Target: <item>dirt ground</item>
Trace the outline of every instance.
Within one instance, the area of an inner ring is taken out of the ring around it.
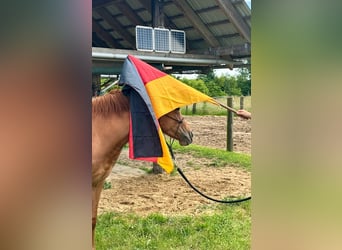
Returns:
[[[209,213],[214,211],[216,204],[200,196],[191,189],[178,174],[165,174],[157,175],[149,174],[140,168],[150,169],[152,164],[144,162],[129,160],[127,150],[123,150],[117,165],[113,169],[112,173],[106,180],[111,182],[112,188],[103,190],[99,206],[98,214],[111,211],[118,212],[133,212],[137,214],[144,215],[154,212],[171,215],[182,214],[190,214]],[[177,165],[181,167],[192,183],[202,191],[216,199],[221,199],[229,197],[244,197],[250,195],[251,189],[251,173],[238,167],[227,164],[225,167],[214,167],[213,160],[209,159],[194,157],[190,155],[180,154],[176,156],[177,160]],[[222,149],[226,149],[226,117],[216,116],[187,116],[185,119],[189,122],[194,134],[194,144]],[[234,144],[234,151],[247,154],[251,154],[251,121],[242,120],[241,118],[234,118],[233,138]]]
[[[186,119],[193,130],[194,138],[193,144],[211,147],[213,148],[226,149],[227,125],[227,118],[224,116],[186,116],[185,120]],[[238,117],[234,117],[233,124],[233,143],[234,141],[233,151],[247,154],[251,154],[251,120],[246,120]]]

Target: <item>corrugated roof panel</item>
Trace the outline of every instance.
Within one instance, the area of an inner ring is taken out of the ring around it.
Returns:
[[[245,18],[243,17],[251,16],[251,10],[245,2],[241,2],[240,4],[236,4],[235,6],[237,10],[237,11],[241,16],[241,17]],[[246,24],[247,22],[250,28],[251,26],[250,20],[245,20]]]
[[[120,39],[121,37],[121,35],[120,35],[115,31],[114,30],[108,33],[112,36],[112,37],[116,39]]]
[[[102,21],[98,23],[103,27],[103,28],[107,30],[112,28],[106,21]]]
[[[217,25],[213,26],[209,26],[209,30],[211,31],[214,36],[220,36],[229,34],[233,34],[237,32],[234,26],[230,23],[226,23],[226,24]]]
[[[209,1],[203,0],[205,1],[191,0],[186,1],[188,2],[194,11],[199,10],[215,6],[217,6],[216,2],[214,1]]]
[[[136,9],[143,8],[143,7],[140,1],[138,0],[127,0],[125,1],[129,4],[127,5],[130,5],[132,9]]]
[[[151,22],[151,14],[146,10],[142,11],[141,11],[137,13],[141,18],[144,22]],[[145,23],[144,25],[146,25]]]
[[[229,22],[228,18],[224,12],[219,6],[216,0],[182,0],[188,4],[203,22],[203,23],[215,37],[219,42],[219,46],[226,47],[237,45],[236,53],[240,53],[239,46],[245,44],[246,40],[239,34],[235,27]],[[164,13],[179,30],[185,29],[186,35],[186,45],[188,49],[188,53],[192,52],[200,54],[202,51],[206,51],[211,46],[203,39],[203,35],[196,29],[191,21],[177,6],[173,0],[165,0]],[[106,6],[107,10],[116,18],[118,23],[121,23],[126,30],[130,33],[132,37],[135,37],[135,28],[131,22],[130,18],[126,17],[125,13],[116,4],[117,0],[113,0],[101,6]],[[140,25],[151,26],[151,14],[145,8],[150,9],[151,0],[126,0],[125,3],[131,7],[136,15],[140,17],[143,21]],[[117,48],[130,49],[136,50],[135,45],[128,42],[125,32],[121,33],[115,30],[104,20],[98,23],[120,44]],[[238,0],[223,0],[232,2],[238,13],[244,20],[247,25],[251,28],[251,10],[244,1]],[[95,20],[103,20],[95,8],[92,15]],[[246,53],[242,51],[242,56]],[[172,19],[173,16],[178,17]],[[100,4],[102,1],[98,0]]]
[[[102,18],[96,11],[92,11],[92,17],[96,19],[102,19]]]
[[[219,39],[220,42],[222,46],[229,46],[243,44],[246,42],[244,39],[239,36],[234,36],[236,37],[232,37],[228,39]]]
[[[128,28],[127,31],[132,34],[132,36],[136,37],[135,36],[135,25],[134,27]]]
[[[186,33],[186,38],[190,40],[192,40],[197,39],[201,37],[197,30],[195,29],[190,29],[192,30],[187,30]]]
[[[124,48],[129,48],[132,46],[125,40],[121,40],[120,43]]]
[[[181,14],[182,14],[184,13],[180,11],[176,6],[177,5],[172,4],[171,5],[167,5],[164,9],[165,14],[168,16],[173,16]]]
[[[193,42],[190,41],[187,43],[189,50],[195,50],[202,49],[208,47],[207,43],[203,40],[199,41]]]
[[[218,9],[213,11],[205,12],[198,14],[203,22],[206,24],[219,21],[226,20],[227,18],[222,11]]]
[[[175,25],[176,25],[178,29],[182,30],[182,28],[190,26],[189,25],[188,21],[185,17],[181,17],[181,18],[174,19],[172,20]]]
[[[131,23],[129,19],[125,16],[121,16],[116,19],[117,20],[121,23],[122,26],[126,26],[131,25]]]
[[[121,12],[115,5],[111,4],[111,5],[106,6],[106,8],[112,15],[116,15],[121,14]]]

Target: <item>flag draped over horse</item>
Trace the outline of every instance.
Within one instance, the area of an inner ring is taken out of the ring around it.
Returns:
[[[204,101],[219,105],[214,99],[200,92],[159,70],[140,60],[133,56],[129,55],[125,60],[121,74],[119,84],[124,85],[123,89],[123,93],[129,97],[130,103],[130,111],[129,156],[132,159],[136,159],[150,161],[158,163],[166,172],[170,173],[174,168],[172,159],[169,151],[162,131],[158,122],[159,118],[175,109],[191,104]]]

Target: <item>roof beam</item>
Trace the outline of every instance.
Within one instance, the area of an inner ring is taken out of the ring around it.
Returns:
[[[98,14],[102,16],[105,21],[117,32],[133,47],[135,47],[135,40],[129,32],[121,26],[121,25],[112,15],[106,8],[102,7],[102,8],[97,9]]]
[[[209,50],[209,53],[216,56],[223,56],[242,57],[249,57],[251,53],[251,48],[249,43],[245,43],[245,44],[228,46],[222,47],[213,48]]]
[[[245,22],[241,16],[237,11],[234,6],[231,2],[230,0],[216,0],[217,3],[223,11],[230,21],[236,28],[243,38],[245,38],[250,44],[251,40],[251,32],[250,28]]]
[[[220,45],[219,41],[215,38],[213,34],[209,31],[207,27],[203,22],[193,10],[186,1],[182,0],[174,0],[174,2],[179,9],[184,13],[187,18],[203,37],[206,42],[211,46],[213,47],[217,47]]]
[[[92,20],[92,28],[95,33],[106,43],[108,47],[116,48],[120,48],[121,47],[114,39],[111,35],[108,34],[106,30],[104,30],[102,26],[98,24],[95,20]]]
[[[229,38],[238,37],[240,36],[239,33],[231,33],[233,34],[228,34],[217,36],[215,37],[219,39],[225,38]],[[188,41],[190,42],[198,42],[204,40],[201,38],[197,39],[194,39]]]
[[[205,8],[198,10],[195,11],[198,13],[205,13],[206,12],[219,10],[219,7],[217,6],[213,6]]]

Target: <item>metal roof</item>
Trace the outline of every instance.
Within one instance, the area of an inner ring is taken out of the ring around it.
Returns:
[[[152,26],[152,12],[153,5],[156,1],[163,6],[164,20],[164,27],[170,29],[184,30],[186,34],[186,39],[187,53],[182,57],[193,57],[193,55],[201,55],[205,58],[208,57],[231,62],[229,66],[237,67],[242,64],[242,59],[250,62],[251,50],[251,10],[243,0],[124,0],[92,0],[93,9],[92,13],[93,33],[92,46],[96,47],[109,48],[122,51],[127,50],[133,51],[139,56],[136,52],[135,41],[135,25]],[[167,57],[173,57],[173,55],[154,54],[151,52],[154,56]],[[99,51],[93,47],[93,52]],[[220,65],[210,65],[216,67]]]

